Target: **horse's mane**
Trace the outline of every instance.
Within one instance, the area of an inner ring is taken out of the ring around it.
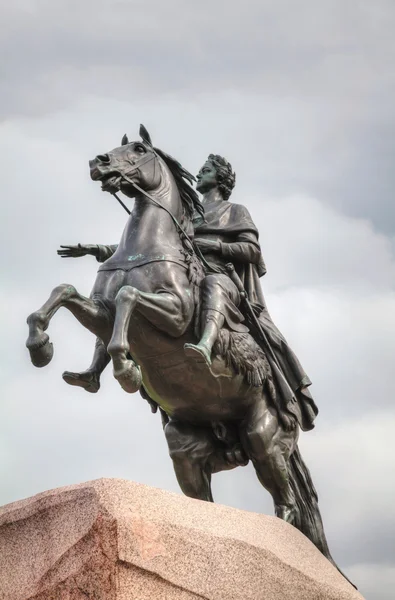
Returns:
[[[192,219],[195,210],[204,218],[204,208],[195,190],[191,186],[192,182],[195,181],[195,177],[185,169],[182,166],[178,161],[158,148],[154,148],[155,151],[165,163],[171,172],[175,180],[180,196],[182,202],[186,210],[187,216]]]

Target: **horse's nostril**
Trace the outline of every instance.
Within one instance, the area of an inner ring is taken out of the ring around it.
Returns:
[[[104,154],[100,155],[97,155],[97,160],[101,161],[99,162],[108,163],[106,164],[110,163],[110,158],[108,154]]]

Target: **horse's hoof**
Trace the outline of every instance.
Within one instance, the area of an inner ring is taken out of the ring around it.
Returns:
[[[86,391],[92,393],[97,393],[100,388],[100,383],[99,374],[95,372],[86,371],[82,373],[77,373],[66,371],[62,374],[63,380],[70,385],[82,387]]]
[[[229,465],[233,467],[240,466],[245,466],[249,464],[249,459],[242,449],[240,445],[235,445],[232,449],[228,449],[225,453],[225,457],[226,461]]]
[[[54,351],[53,348],[53,344],[49,340],[49,336],[43,332],[37,336],[33,338],[29,337],[26,343],[26,345],[29,351],[31,360],[34,366],[41,368],[49,364],[52,359]]]
[[[141,368],[132,361],[127,361],[127,364],[119,370],[114,370],[113,374],[125,392],[129,393],[133,393],[137,392],[140,388],[142,384]]]

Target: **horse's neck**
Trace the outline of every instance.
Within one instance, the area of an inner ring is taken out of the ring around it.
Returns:
[[[182,243],[174,222],[169,214],[146,197],[142,195],[136,198],[133,210],[129,218],[120,243],[120,249],[124,250],[128,255],[149,254],[173,254],[182,249]],[[156,191],[149,193],[153,198],[168,210],[180,222],[182,218],[182,208],[180,195],[174,181],[169,175],[169,180]]]

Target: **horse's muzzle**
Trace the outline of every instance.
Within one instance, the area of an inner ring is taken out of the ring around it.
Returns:
[[[100,161],[97,156],[95,159],[89,161],[90,173],[91,179],[95,181],[101,180],[107,177],[111,174],[111,170],[108,167],[109,165]]]

